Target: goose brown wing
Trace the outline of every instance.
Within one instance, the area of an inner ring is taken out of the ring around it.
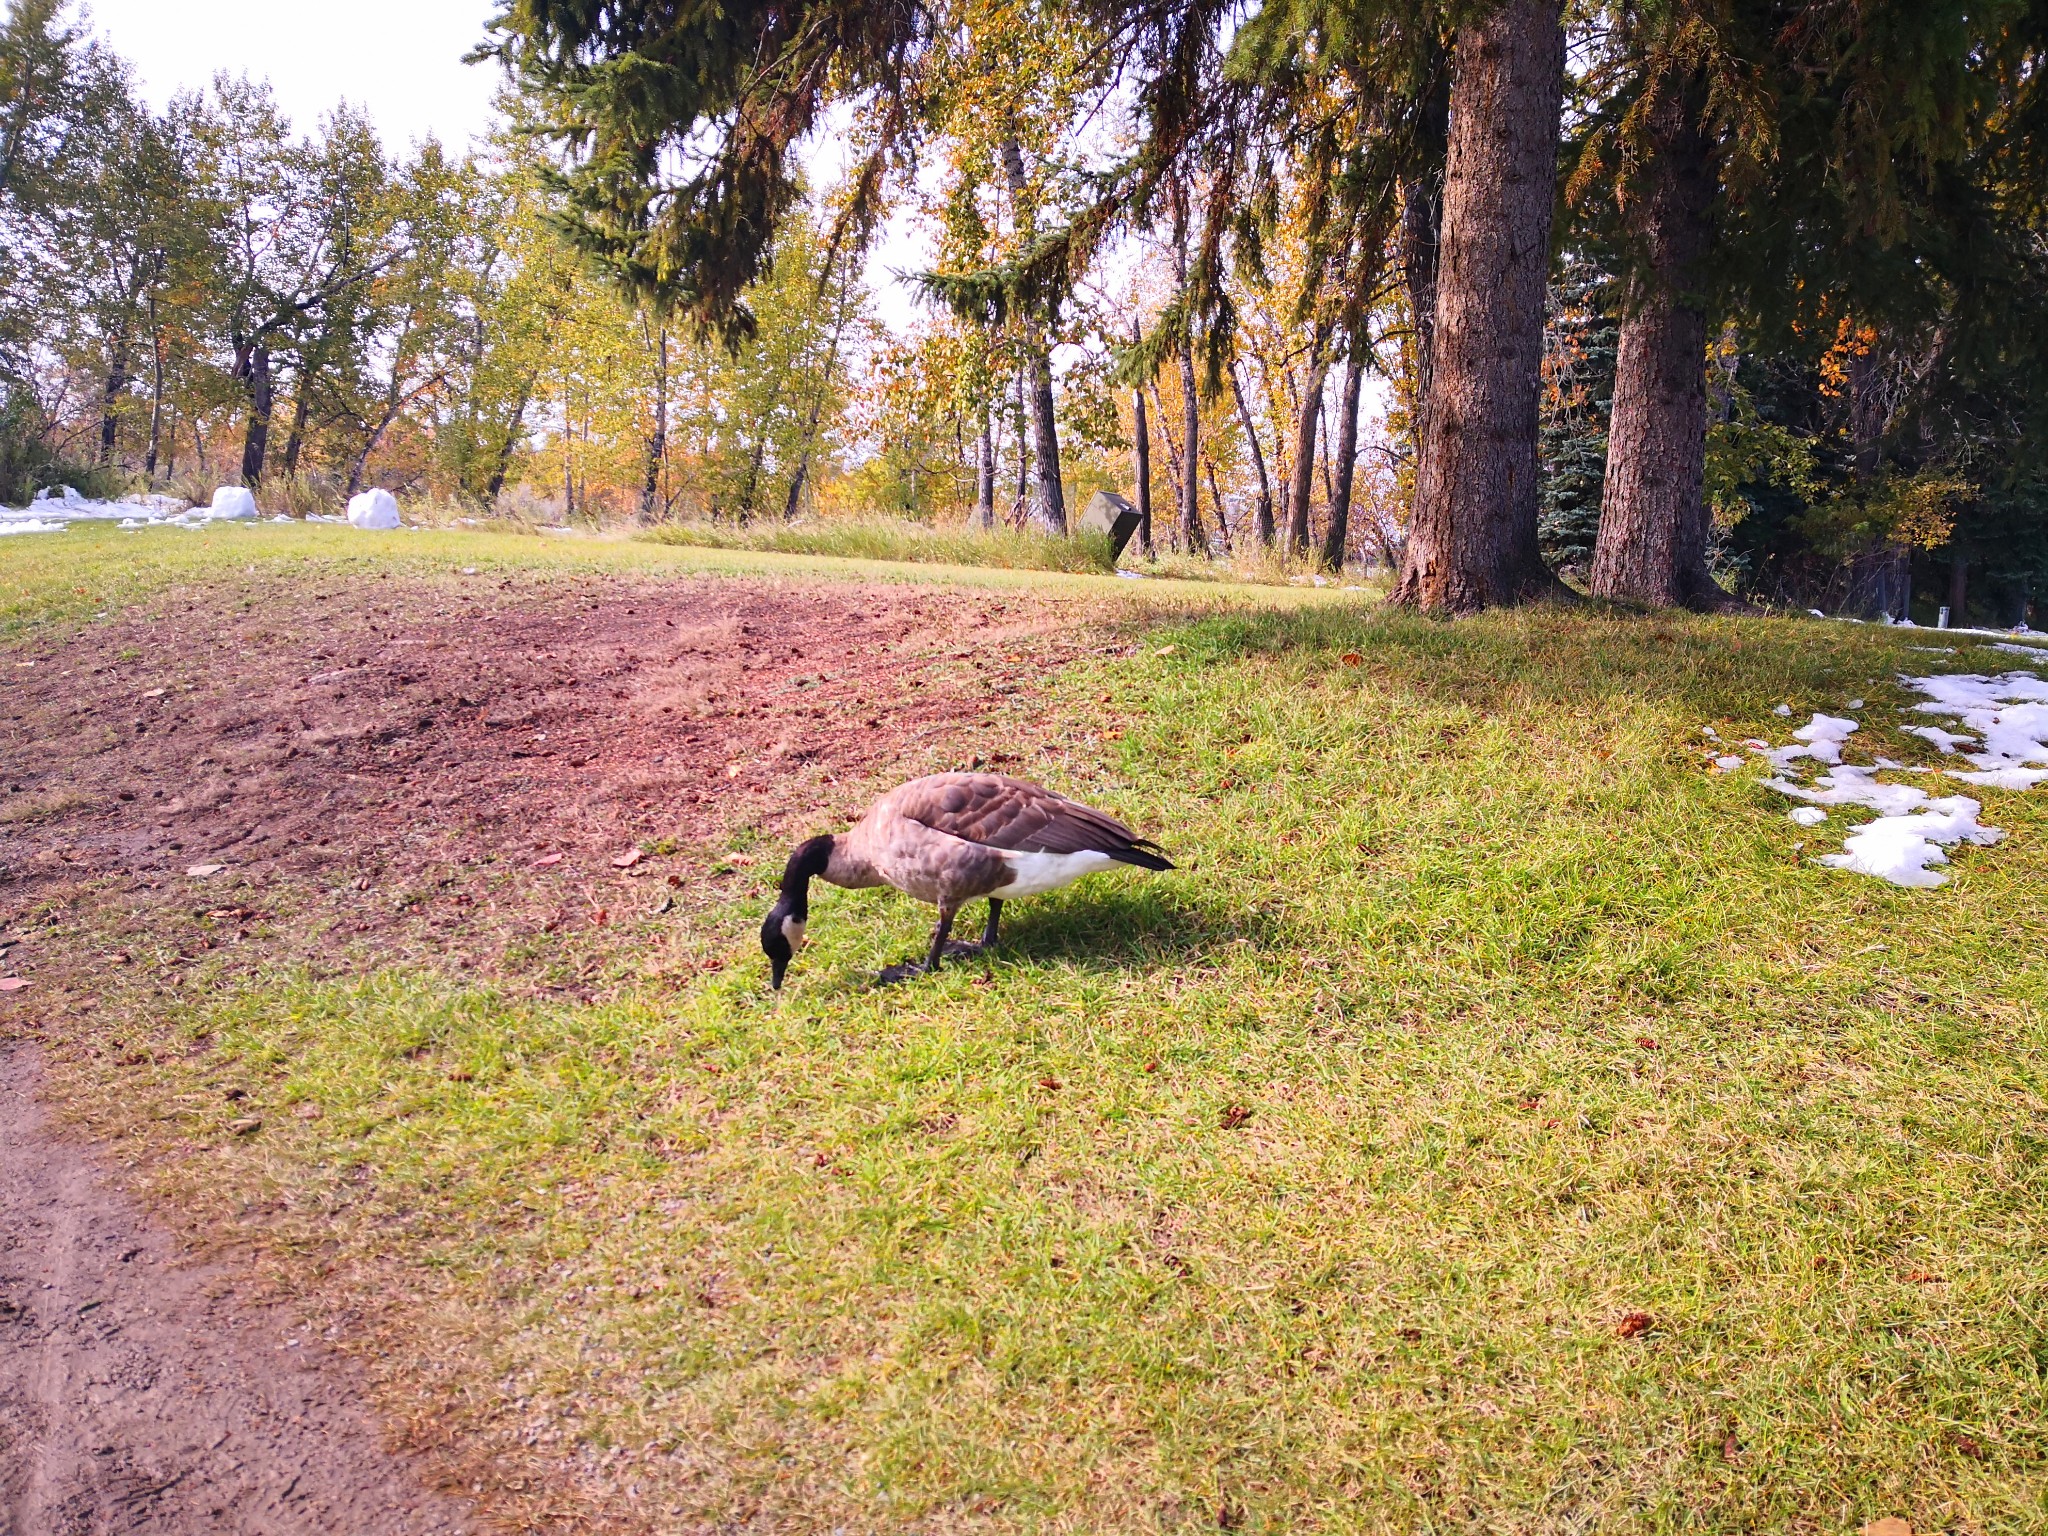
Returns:
[[[898,791],[897,810],[907,817],[933,829],[988,848],[1018,852],[1070,853],[1095,851],[1121,861],[1159,870],[1173,866],[1151,850],[1157,847],[1106,814],[1056,794],[1032,782],[999,774],[942,774],[911,782]]]

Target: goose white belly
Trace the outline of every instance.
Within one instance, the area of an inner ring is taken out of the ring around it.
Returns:
[[[991,896],[1005,900],[1048,892],[1061,888],[1086,875],[1111,868],[1117,861],[1104,853],[1091,850],[1069,853],[1000,851],[1000,856],[1012,871],[1010,882],[990,892]]]

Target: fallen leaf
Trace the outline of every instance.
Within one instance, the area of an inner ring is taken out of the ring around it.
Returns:
[[[185,874],[191,878],[207,878],[225,871],[226,865],[218,863],[205,863],[187,867]]]
[[[0,992],[11,992],[23,989],[30,985],[29,981],[18,976],[0,977]]]
[[[1161,657],[1169,657],[1178,653],[1179,649],[1178,645],[1167,645],[1156,650],[1155,655]]]
[[[642,850],[634,848],[613,857],[611,861],[612,866],[622,870],[631,868],[639,863],[643,857]]]
[[[1650,1331],[1654,1325],[1654,1319],[1646,1312],[1636,1311],[1624,1315],[1617,1323],[1616,1330],[1618,1336],[1625,1339],[1637,1337]]]
[[[537,867],[553,866],[562,862],[564,855],[559,851],[541,856],[536,862]]]
[[[672,889],[680,889],[684,882],[682,876],[675,874],[671,874],[666,877],[666,884]]]
[[[249,1117],[231,1122],[228,1127],[230,1132],[239,1136],[247,1136],[259,1131],[264,1121],[259,1117]]]
[[[165,688],[160,687],[145,691],[140,696],[144,698],[156,698],[163,697],[166,692]]]
[[[1038,1086],[1051,1091],[1059,1091],[1063,1085],[1057,1077],[1045,1076],[1038,1079]]]
[[[1659,1048],[1657,1041],[1649,1036],[1638,1036],[1636,1042],[1640,1048],[1647,1050],[1654,1050]]]
[[[323,1110],[319,1104],[309,1101],[300,1105],[295,1111],[297,1117],[306,1121],[318,1120],[323,1115]]]
[[[1903,1277],[1905,1282],[1918,1284],[1943,1282],[1944,1277],[1939,1274],[1925,1270],[1918,1269],[1907,1272]]]
[[[1913,1529],[1908,1521],[1898,1516],[1880,1518],[1864,1524],[1860,1529],[1860,1536],[1914,1536]]]
[[[1225,1107],[1220,1116],[1220,1126],[1226,1130],[1236,1130],[1248,1123],[1254,1112],[1250,1107],[1234,1104]]]
[[[1143,1071],[1149,1074],[1157,1073],[1160,1069],[1160,1063],[1155,1059],[1147,1061],[1144,1065]]]
[[[1342,664],[1348,667],[1357,667],[1362,665],[1362,655],[1354,650],[1343,654],[1340,658]]]
[[[727,765],[726,772],[726,776],[730,779],[736,779],[742,771],[742,765],[735,763]]]

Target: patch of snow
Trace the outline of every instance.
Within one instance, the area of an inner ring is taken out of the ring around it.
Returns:
[[[1723,772],[1730,772],[1743,766],[1745,760],[1739,756],[1731,755],[1725,755],[1714,758],[1714,765]]]
[[[161,494],[135,495],[116,501],[99,501],[84,496],[71,486],[44,489],[23,509],[0,507],[0,534],[56,531],[76,521],[114,521],[123,527],[153,526],[183,514],[190,503]]]
[[[258,511],[252,491],[240,486],[220,486],[214,493],[208,515],[209,520],[238,522],[255,521],[258,517]]]
[[[400,521],[397,503],[389,491],[382,488],[373,488],[350,498],[347,509],[347,520],[350,525],[363,530],[383,531],[399,528]]]
[[[1987,647],[1999,651],[2028,657],[2040,661],[2048,661],[2048,648],[2041,645],[2016,644],[2008,641],[1994,642]]]
[[[1928,867],[1949,862],[1943,846],[1961,842],[1985,845],[1998,841],[2003,832],[1977,824],[1978,803],[1963,796],[1930,801],[1926,810],[1914,815],[1881,817],[1846,836],[1843,854],[1821,856],[1819,862],[1832,867],[1870,875],[1907,887],[1930,888],[1945,884],[1948,877]]]
[[[1778,772],[1764,782],[1768,787],[1807,804],[1793,809],[1790,817],[1801,826],[1817,825],[1826,815],[1821,806],[1861,806],[1878,812],[1876,819],[1848,832],[1842,853],[1820,856],[1819,863],[1917,889],[1943,885],[1948,877],[1935,867],[1949,863],[1946,849],[1962,843],[1988,847],[2005,834],[1979,822],[1980,802],[1961,796],[1936,797],[1916,786],[1881,782],[1874,776],[1881,771],[1924,773],[1933,771],[1880,756],[1869,766],[1842,764],[1839,754],[1858,722],[1818,715],[1794,734],[1799,743],[1777,748],[1751,743]],[[1962,747],[1975,771],[1946,770],[1950,776],[1979,787],[2024,793],[2048,781],[2048,762],[2048,684],[2029,671],[2013,671],[2000,676],[1961,674],[1901,678],[1902,683],[1924,696],[1914,711],[1956,717],[1975,737],[1929,725],[1901,727],[1951,756]],[[1800,757],[1834,765],[1808,786],[1787,776]]]
[[[1931,742],[1944,754],[1953,754],[1958,746],[1973,746],[1978,744],[1975,738],[1951,733],[1937,726],[1916,726],[1908,725],[1900,728],[1906,733],[1918,736]]]
[[[1794,731],[1794,736],[1806,745],[1767,749],[1763,754],[1774,767],[1784,771],[1794,760],[1804,757],[1829,765],[1841,763],[1841,746],[1858,728],[1858,722],[1844,718],[1830,717],[1816,713],[1808,724]]]
[[[1118,569],[1114,574],[1118,577],[1125,579],[1149,579],[1145,573]]]
[[[1790,717],[1793,712],[1789,705],[1781,703],[1773,708],[1773,714],[1782,717]]]

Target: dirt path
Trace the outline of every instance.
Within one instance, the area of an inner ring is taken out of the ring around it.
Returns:
[[[430,1492],[411,1463],[383,1448],[377,1424],[354,1391],[349,1367],[291,1329],[279,1311],[237,1293],[232,1276],[217,1266],[178,1263],[169,1237],[101,1179],[90,1153],[56,1135],[36,1101],[37,1064],[30,1047],[0,1047],[0,1536],[89,1536],[124,1531],[375,1536],[479,1530],[467,1504]]]

